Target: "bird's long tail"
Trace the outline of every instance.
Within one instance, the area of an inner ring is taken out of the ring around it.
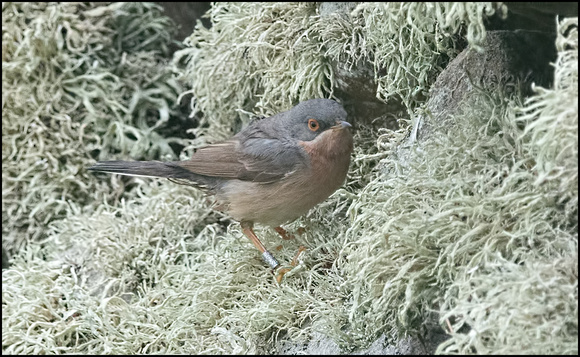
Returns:
[[[148,161],[101,161],[88,168],[88,170],[134,176],[167,178],[180,184],[187,184],[199,187],[210,188],[216,183],[210,177],[194,173],[180,166],[174,162]]]

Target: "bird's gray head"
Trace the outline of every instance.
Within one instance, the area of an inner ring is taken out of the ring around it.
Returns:
[[[342,129],[352,126],[346,120],[347,114],[342,105],[333,100],[327,99],[312,99],[300,103],[286,112],[276,121],[279,128],[283,127],[289,137],[301,141],[309,141],[313,140],[319,135],[329,129]]]

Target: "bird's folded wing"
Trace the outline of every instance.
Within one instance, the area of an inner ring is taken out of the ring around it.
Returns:
[[[196,174],[225,179],[236,179],[247,181],[266,183],[279,180],[293,172],[301,165],[307,164],[305,154],[300,148],[273,138],[256,137],[258,138],[246,138],[242,144],[239,140],[235,138],[198,149],[190,160],[182,161],[177,164],[182,167]]]

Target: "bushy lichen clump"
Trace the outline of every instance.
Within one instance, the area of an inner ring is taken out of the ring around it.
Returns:
[[[232,117],[237,109],[242,122],[249,120],[246,112],[259,110],[264,114],[271,114],[307,99],[332,95],[334,88],[334,77],[332,61],[339,61],[348,69],[362,61],[370,61],[374,70],[374,78],[377,82],[377,96],[385,101],[394,96],[401,98],[410,109],[420,103],[442,65],[462,49],[453,39],[454,34],[465,33],[470,44],[476,48],[485,37],[483,21],[497,11],[503,12],[503,7],[493,3],[453,4],[433,3],[402,3],[360,4],[351,14],[333,13],[321,16],[316,3],[215,3],[208,14],[213,24],[209,30],[199,26],[185,42],[189,47],[179,52],[177,58],[186,62],[183,79],[191,85],[193,112],[202,111],[210,129],[199,127],[197,132],[204,135],[203,142],[228,135],[220,130],[211,130],[212,123],[225,123],[227,128],[231,127]]]
[[[2,222],[3,244],[18,251],[24,242],[44,237],[47,224],[56,218],[63,218],[69,205],[85,206],[110,190],[92,175],[87,175],[85,168],[93,161],[92,153],[98,149],[100,159],[110,158],[113,154],[119,157],[149,158],[174,155],[168,144],[176,139],[160,137],[155,130],[167,122],[174,102],[181,89],[167,65],[171,35],[168,18],[159,16],[159,7],[151,4],[109,4],[3,3],[2,80],[2,183]]]
[[[468,352],[474,350],[480,353],[578,354],[578,18],[569,18],[559,23],[557,43],[558,58],[555,64],[554,83],[553,88],[536,88],[536,94],[527,100],[524,106],[515,109],[507,116],[524,127],[520,135],[514,138],[514,147],[518,152],[511,171],[503,180],[501,188],[504,192],[501,214],[505,220],[498,230],[489,235],[484,250],[496,253],[483,264],[466,269],[453,283],[441,307],[442,319],[456,318],[455,330],[466,323],[472,329],[467,333],[454,333],[449,341],[438,348],[443,352]],[[504,248],[498,251],[494,244]]]
[[[349,233],[358,238],[345,249],[345,271],[354,293],[351,318],[363,336],[375,336],[385,328],[396,330],[419,330],[428,319],[430,311],[440,311],[440,324],[448,329],[452,338],[438,348],[438,352],[481,353],[577,353],[578,310],[577,261],[578,227],[578,120],[577,19],[562,21],[558,41],[559,58],[555,66],[555,80],[553,89],[536,88],[536,93],[523,105],[498,93],[482,93],[465,102],[463,112],[439,124],[442,129],[421,144],[402,162],[400,157],[392,155],[381,161],[382,174],[364,188],[351,208],[355,219]]]

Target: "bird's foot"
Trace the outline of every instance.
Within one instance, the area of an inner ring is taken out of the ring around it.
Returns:
[[[293,235],[289,233],[283,228],[279,226],[277,227],[275,227],[274,230],[285,240],[290,240],[295,239],[294,235]]]
[[[296,254],[290,263],[290,266],[282,267],[278,268],[276,272],[275,273],[275,278],[277,282],[277,283],[281,283],[282,280],[285,274],[286,274],[293,270],[299,263],[299,259],[303,253],[306,249],[306,247],[302,246],[300,246],[297,253]]]

